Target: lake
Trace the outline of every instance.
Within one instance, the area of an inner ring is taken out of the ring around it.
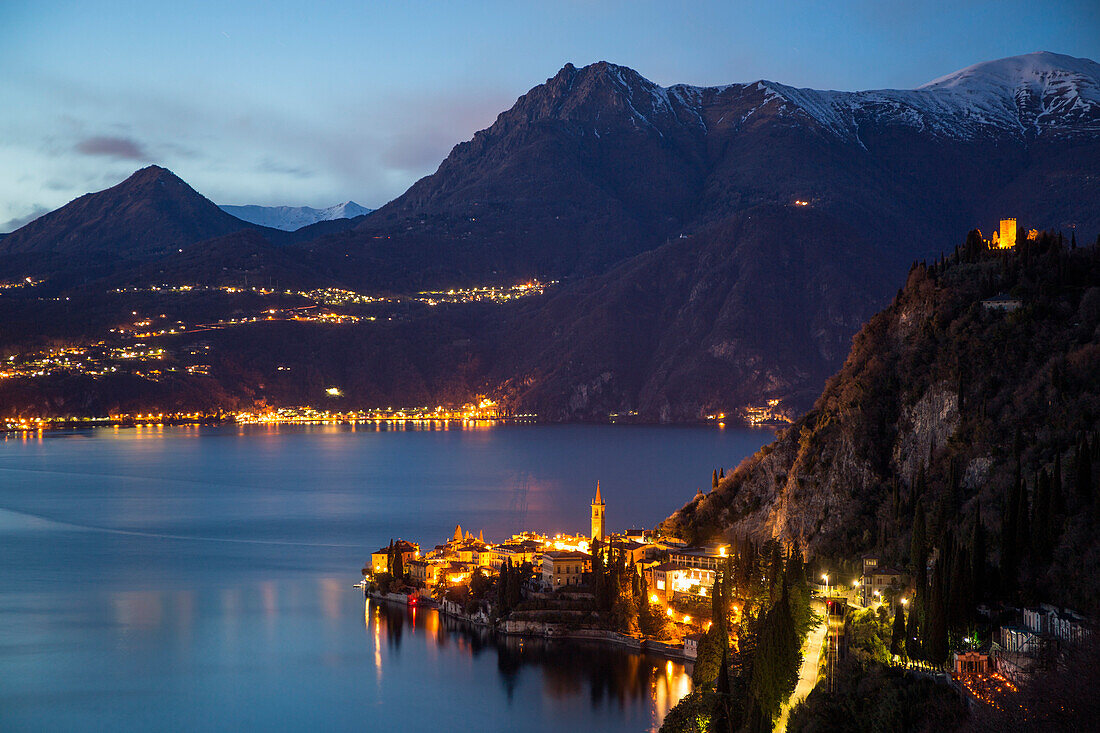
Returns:
[[[431,547],[453,534],[455,524],[495,541],[522,529],[587,533],[589,502],[599,479],[610,531],[654,525],[709,483],[712,468],[730,468],[772,438],[771,432],[694,427],[539,425],[476,428],[389,429],[361,426],[147,427],[1,436],[0,441],[0,730],[366,729],[452,726],[471,731],[651,731],[691,684],[685,665],[653,657],[565,642],[491,638],[427,611],[368,601],[352,587],[371,552],[397,536]]]

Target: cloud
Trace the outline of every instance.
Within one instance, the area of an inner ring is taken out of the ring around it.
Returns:
[[[5,233],[12,232],[22,227],[50,211],[48,207],[36,205],[30,213],[24,216],[13,218],[4,223],[0,224],[0,233]]]
[[[256,168],[263,173],[272,173],[302,179],[314,177],[314,172],[302,166],[285,163],[270,157],[264,157]]]
[[[104,156],[119,159],[139,161],[145,161],[149,159],[141,144],[130,138],[103,136],[93,136],[78,142],[74,149],[83,154],[94,156]]]

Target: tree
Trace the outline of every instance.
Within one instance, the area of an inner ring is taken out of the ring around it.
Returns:
[[[931,585],[929,605],[928,630],[924,646],[924,657],[932,664],[940,666],[946,662],[948,650],[948,641],[947,637],[948,625],[947,611],[945,600],[945,578],[944,559],[941,555],[940,560],[936,562]]]
[[[914,584],[916,589],[917,603],[924,604],[927,582],[927,555],[928,551],[926,533],[926,520],[923,499],[918,498],[914,512],[912,536],[911,540],[910,557],[914,572]]]
[[[1031,528],[1031,545],[1036,556],[1041,559],[1048,559],[1052,548],[1050,539],[1051,523],[1050,511],[1051,507],[1051,489],[1049,476],[1045,469],[1039,472],[1036,481],[1036,487]]]
[[[719,665],[719,669],[715,689],[715,703],[712,715],[712,726],[707,730],[712,730],[716,733],[733,733],[734,725],[731,714],[732,692],[729,673],[729,651],[728,641],[722,649]]]
[[[1090,450],[1088,438],[1084,437],[1075,452],[1075,491],[1082,504],[1088,504],[1092,497],[1092,471]]]
[[[905,644],[906,628],[903,607],[899,604],[896,609],[893,624],[890,651],[893,656],[902,657],[905,655]]]
[[[610,550],[605,550],[603,543],[594,538],[591,544],[592,564],[592,579],[596,610],[600,613],[605,615],[610,613],[613,601],[608,570],[605,561],[605,557],[610,558]]]
[[[1001,579],[1004,586],[1003,590],[1010,590],[1014,587],[1017,578],[1020,554],[1021,549],[1017,539],[1019,532],[1020,498],[1022,491],[1021,462],[1017,454],[1015,471],[1013,483],[1008,489],[1003,511],[1001,541]]]
[[[482,571],[480,567],[474,570],[469,583],[470,594],[474,599],[481,600],[485,595],[491,586],[491,581]]]
[[[765,615],[758,634],[749,688],[753,698],[767,717],[774,720],[782,703],[793,690],[796,683],[800,658],[799,641],[790,612],[788,595],[785,591]]]
[[[1052,479],[1051,494],[1051,506],[1052,520],[1056,517],[1064,517],[1066,509],[1061,460],[1061,455],[1059,452],[1056,456]],[[1052,535],[1052,540],[1057,538]]]
[[[508,586],[506,590],[507,596],[507,604],[509,609],[513,609],[519,604],[522,599],[522,589],[523,583],[533,575],[533,570],[530,562],[525,562],[518,568],[513,566],[509,578]]]
[[[907,622],[905,642],[905,651],[909,659],[914,660],[919,660],[923,659],[920,638],[920,625],[918,609],[914,607],[910,610]]]
[[[716,468],[712,473],[712,490],[717,489],[719,484],[719,480]]]
[[[729,604],[726,597],[725,586],[726,573],[721,569],[716,575],[711,595],[711,615],[712,625],[710,630],[721,638],[728,640],[728,612]]]
[[[979,601],[985,599],[986,579],[986,548],[985,535],[981,519],[981,509],[980,502],[975,501],[975,513],[972,527],[970,543],[970,581],[973,598]]]
[[[495,587],[496,592],[495,596],[497,611],[498,615],[502,617],[510,614],[511,608],[508,602],[508,587],[512,570],[512,564],[510,559],[506,559],[502,565],[498,574]]]

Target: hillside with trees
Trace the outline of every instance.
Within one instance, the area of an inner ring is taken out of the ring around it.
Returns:
[[[850,560],[873,550],[910,569],[922,591],[957,609],[991,598],[1024,603],[1047,601],[1091,612],[1100,607],[1097,464],[1100,458],[1100,245],[1078,246],[1075,235],[1041,234],[1009,251],[990,251],[976,231],[934,263],[916,263],[890,306],[870,320],[857,336],[843,368],[829,382],[814,408],[705,495],[696,497],[662,524],[664,530],[695,540],[721,535],[779,539],[804,545],[812,557]],[[924,577],[929,564],[937,577]]]

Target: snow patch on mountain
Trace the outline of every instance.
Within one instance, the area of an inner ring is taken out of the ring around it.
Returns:
[[[288,231],[293,231],[323,221],[352,218],[368,214],[374,211],[349,200],[348,202],[321,209],[305,206],[263,206],[253,205],[237,206],[225,205],[219,206],[222,210],[238,218],[251,223]]]
[[[915,128],[948,138],[969,139],[994,130],[1023,135],[1061,134],[1065,132],[1090,133],[1100,129],[1100,65],[1090,60],[1046,52],[1030,54],[977,64],[910,90],[880,90],[849,92],[801,89],[766,81],[758,82],[785,100],[779,107],[780,113],[807,115],[828,130],[841,137],[858,141],[860,123],[869,120]]]
[[[678,84],[666,88],[651,82],[628,68],[604,62],[600,65],[623,95],[624,104],[634,123],[660,132],[671,118],[706,128],[703,111],[707,101],[731,91],[746,95],[763,92],[763,97],[741,116],[741,125],[758,110],[768,110],[782,117],[815,122],[831,134],[863,146],[858,131],[867,124],[912,128],[944,138],[966,140],[1007,134],[1020,137],[1090,134],[1100,131],[1100,65],[1090,60],[1046,52],[1039,52],[974,65],[910,90],[877,90],[852,92],[798,88],[765,80],[747,84],[706,87]]]

